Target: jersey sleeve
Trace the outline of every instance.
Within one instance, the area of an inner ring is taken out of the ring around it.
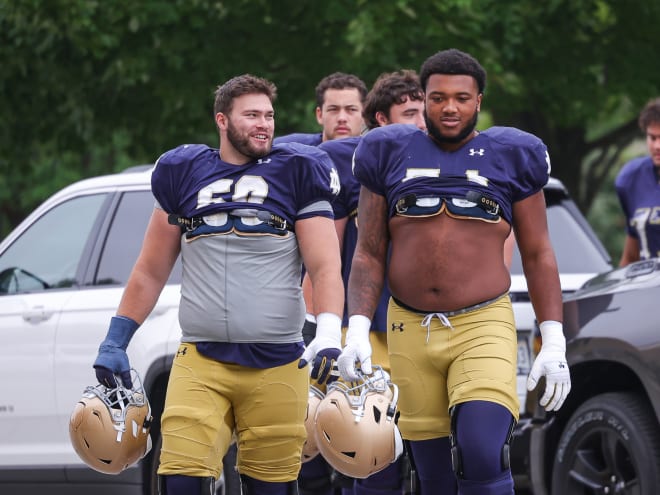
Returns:
[[[542,190],[549,180],[551,169],[550,156],[545,143],[537,137],[529,133],[513,128],[492,128],[489,132],[498,151],[499,158],[504,161],[503,169],[509,170],[508,179],[510,183],[512,201],[516,202],[524,199]]]
[[[386,196],[385,175],[383,168],[387,160],[383,159],[388,157],[387,149],[389,142],[387,139],[387,133],[383,132],[388,126],[374,129],[363,136],[355,151],[352,166],[353,175],[361,185],[366,187],[371,191],[382,196]]]
[[[152,192],[157,202],[164,211],[168,213],[174,213],[179,211],[178,195],[174,188],[176,184],[181,184],[181,173],[185,165],[183,165],[187,160],[187,155],[183,146],[164,152],[157,160],[151,178],[151,184]]]
[[[294,147],[299,172],[296,178],[297,204],[296,220],[319,216],[334,218],[332,207],[332,202],[336,200],[341,190],[341,183],[336,167],[327,153],[315,147],[300,145],[289,145]]]
[[[347,218],[356,207],[359,194],[360,185],[353,176],[352,167],[354,151],[359,141],[359,137],[352,138],[345,138],[328,141],[319,145],[320,149],[328,153],[339,175],[341,186],[339,194],[332,204],[335,219]]]

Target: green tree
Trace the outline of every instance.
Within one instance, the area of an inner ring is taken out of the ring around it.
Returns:
[[[586,213],[600,190],[611,188],[611,171],[621,162],[621,152],[639,133],[635,123],[638,110],[646,100],[659,94],[660,68],[655,61],[653,40],[660,17],[660,3],[607,0],[500,1],[496,0],[394,0],[390,2],[359,0],[312,1],[218,0],[107,0],[0,0],[0,220],[3,233],[46,195],[76,178],[113,171],[134,163],[152,162],[160,152],[182,142],[218,143],[211,115],[213,87],[233,75],[248,71],[271,79],[278,84],[277,132],[314,131],[314,88],[319,79],[332,71],[354,72],[370,85],[381,72],[404,68],[418,68],[427,56],[442,48],[455,47],[471,52],[481,60],[489,75],[484,107],[494,124],[516,126],[539,135],[550,147],[554,175],[562,179]]]

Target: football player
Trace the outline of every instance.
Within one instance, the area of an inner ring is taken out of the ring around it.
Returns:
[[[636,158],[625,164],[617,176],[615,182],[615,188],[626,219],[626,235],[623,249],[619,265],[624,266],[636,261],[660,256],[660,97],[648,102],[640,113],[638,121],[640,127],[646,138],[646,142],[649,155]]]
[[[417,74],[411,70],[402,70],[395,72],[381,74],[367,95],[363,115],[366,124],[369,129],[393,123],[410,124],[424,131],[425,125],[423,116],[424,100],[423,92]],[[338,197],[333,203],[335,224],[342,249],[342,277],[347,284],[356,243],[358,225],[357,210],[360,187],[352,172],[352,157],[361,136],[325,141],[318,147],[328,153],[337,168],[342,184],[342,189]],[[404,463],[400,460],[365,479],[345,480],[342,495],[357,494],[373,494],[394,495],[402,493],[403,475],[407,475]],[[385,285],[371,325],[370,339],[373,351],[372,361],[389,371],[389,359],[387,353],[386,328],[386,317],[389,292]],[[304,284],[308,312],[315,312],[311,304],[313,291],[306,278]],[[365,372],[371,373],[369,363],[363,363]],[[347,325],[347,316],[343,321]]]
[[[316,101],[315,117],[321,128],[321,133],[294,133],[276,137],[273,143],[295,142],[315,146],[325,141],[359,135],[364,127],[362,115],[364,101],[367,94],[367,88],[364,82],[356,75],[339,72],[335,72],[326,76],[320,80],[315,89]]]
[[[513,128],[494,127],[483,132],[475,130],[487,77],[483,67],[471,56],[454,48],[431,55],[420,68],[420,80],[425,93],[426,132],[411,126],[394,124],[375,129],[362,136],[354,156],[353,172],[360,184],[358,241],[351,268],[348,291],[349,326],[339,364],[342,379],[356,380],[356,362],[364,369],[371,357],[370,330],[386,278],[392,295],[388,310],[388,346],[392,381],[399,386],[399,429],[411,447],[422,493],[512,495],[514,490],[507,451],[519,409],[516,387],[516,331],[509,294],[510,276],[503,254],[505,242],[514,227],[532,302],[544,341],[530,373],[527,388],[534,388],[542,375],[547,385],[540,401],[550,412],[560,408],[571,388],[562,327],[562,300],[557,266],[547,230],[543,187],[549,178],[550,164],[546,145],[535,136]]]
[[[222,471],[221,460],[235,436],[238,447],[237,466],[244,494],[295,495],[305,433],[304,423],[309,384],[308,362],[313,364],[312,375],[325,382],[340,351],[341,319],[344,304],[340,257],[331,204],[341,189],[337,172],[327,154],[314,147],[295,144],[273,145],[275,87],[270,81],[247,74],[235,77],[219,86],[215,94],[214,113],[220,140],[219,150],[205,145],[182,145],[161,155],[152,173],[152,189],[157,202],[145,236],[143,247],[94,365],[99,382],[110,385],[120,378],[130,388],[129,362],[126,350],[131,338],[152,309],[179,254],[182,258],[183,270],[179,319],[183,337],[172,367],[161,424],[163,440],[158,474],[160,494],[174,495],[207,494]],[[316,338],[305,348],[301,333],[306,310],[300,284],[302,262],[316,287],[314,305],[319,308]]]

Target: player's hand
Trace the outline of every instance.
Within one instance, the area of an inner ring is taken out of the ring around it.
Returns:
[[[545,376],[545,391],[539,402],[547,411],[556,411],[560,409],[571,389],[570,373],[565,354],[566,347],[562,324],[556,321],[544,321],[539,325],[542,337],[542,347],[534,362],[527,381],[527,388],[530,392],[536,387],[541,376]]]
[[[371,325],[371,321],[366,317],[362,315],[354,315],[350,317],[348,329],[346,337],[346,344],[338,360],[339,371],[342,378],[346,381],[355,381],[359,379],[356,369],[356,362],[359,363],[362,373],[368,375],[372,373],[371,360],[372,349],[369,339],[369,334]]]
[[[97,379],[102,385],[111,388],[117,387],[116,374],[121,380],[124,387],[131,389],[133,386],[130,371],[129,360],[126,351],[129,342],[135,332],[139,326],[137,322],[129,318],[121,316],[116,316],[111,319],[110,326],[105,340],[100,344],[99,351],[94,366]]]
[[[338,374],[335,370],[335,364],[341,352],[341,317],[330,313],[322,313],[317,316],[317,322],[316,335],[306,348],[299,362],[298,367],[302,368],[312,361],[311,377],[317,381],[319,385],[328,384],[338,379]]]

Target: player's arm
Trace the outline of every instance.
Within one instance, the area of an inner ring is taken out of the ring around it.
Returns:
[[[533,390],[537,385],[541,377],[545,377],[545,389],[539,403],[549,411],[558,410],[564,402],[571,388],[570,374],[565,355],[566,345],[562,324],[563,318],[562,296],[557,264],[548,233],[545,202],[542,190],[514,204],[513,208],[515,236],[520,252],[531,301],[538,321],[542,338],[542,346],[533,364],[528,377],[527,386],[528,390]]]
[[[309,275],[306,271],[302,283],[303,296],[306,307],[306,317],[302,332],[303,332],[303,339],[306,345],[310,343],[316,335],[316,326],[317,328],[316,317],[317,313],[314,308],[313,297],[313,286]],[[342,218],[334,221],[340,248],[340,251],[343,244],[344,233],[347,223],[348,217]]]
[[[521,256],[522,263],[532,304],[538,321],[552,320],[557,321],[562,321],[562,295],[556,260],[549,236],[547,225],[546,208],[542,190],[520,201],[513,204],[513,212],[515,236]]]
[[[106,338],[101,342],[94,366],[98,382],[113,388],[116,384],[115,376],[119,375],[125,387],[132,388],[132,382],[128,357],[126,350],[130,341],[137,330],[153,309],[174,265],[180,250],[181,228],[168,224],[167,215],[161,208],[155,208],[147,228],[140,253],[131,273],[117,311],[117,315],[111,319]]]
[[[334,365],[341,351],[341,325],[344,303],[344,290],[341,274],[341,260],[338,240],[332,219],[319,216],[296,221],[296,234],[305,267],[313,288],[312,299],[317,321],[316,335],[307,346],[298,364],[299,369],[312,362],[311,376],[321,384],[335,380],[337,376],[334,371]]]
[[[349,319],[344,348],[338,360],[340,374],[346,381],[358,380],[357,364],[359,363],[362,373],[368,374],[372,373],[371,362],[372,351],[369,339],[371,320],[377,307],[384,283],[388,243],[389,239],[387,223],[387,205],[384,197],[370,191],[365,187],[361,187],[358,209],[358,240],[350,271],[348,287],[348,301]]]
[[[141,251],[132,271],[118,308],[117,314],[128,317],[141,324],[153,309],[162,290],[165,285],[180,251],[180,245],[181,231],[179,227],[168,223],[168,214],[160,208],[155,208],[146,231]]]
[[[623,249],[619,264],[620,267],[623,267],[640,260],[640,249],[639,240],[627,234],[625,238]]]
[[[303,295],[305,302],[307,314],[316,315],[313,303],[313,289],[310,278],[307,272],[306,272],[303,278],[302,286],[303,290]],[[334,223],[340,249],[340,252],[343,245],[344,234],[348,221],[348,216],[340,219],[336,219]]]
[[[343,315],[344,296],[343,283],[341,277],[341,261],[339,243],[333,220],[329,218],[319,216],[297,221],[296,226],[296,233],[306,272],[313,288],[311,296],[312,307],[315,314],[327,312],[339,315]]]
[[[361,188],[358,207],[358,238],[349,276],[347,301],[349,315],[361,315],[371,319],[376,310],[384,284],[389,235],[387,223],[387,205],[384,197],[373,192],[363,186]]]

